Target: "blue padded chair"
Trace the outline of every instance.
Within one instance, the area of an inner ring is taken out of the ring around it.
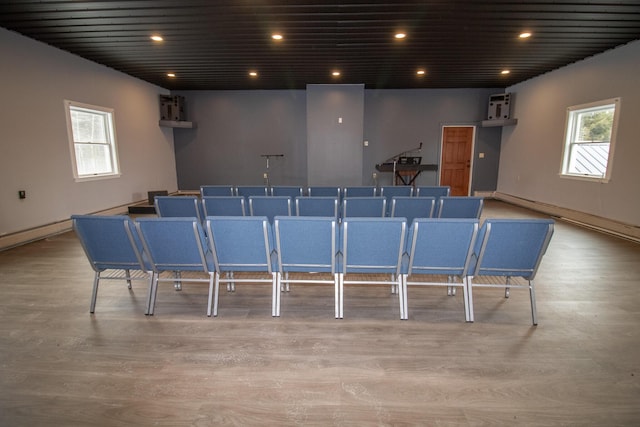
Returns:
[[[308,196],[314,197],[318,196],[323,197],[337,197],[340,201],[341,195],[341,188],[334,186],[309,186],[307,190]]]
[[[417,197],[433,197],[437,199],[441,197],[448,197],[450,194],[450,186],[420,186],[416,188],[414,194]]]
[[[386,216],[391,216],[392,198],[396,196],[409,197],[413,196],[413,187],[409,185],[410,186],[383,186],[379,188],[377,194],[382,197],[385,197],[386,201]]]
[[[157,196],[155,199],[155,206],[156,212],[159,217],[195,217],[202,222],[204,215],[202,211],[202,206],[197,196]]]
[[[337,218],[339,210],[339,201],[338,197],[331,197],[315,196],[313,197],[298,197],[295,199],[296,211],[296,216],[320,216]]]
[[[483,206],[483,197],[443,197],[445,196],[439,198],[438,202],[437,215],[438,218],[474,218],[479,219],[481,215]]]
[[[224,197],[206,197],[202,199],[205,217],[210,216],[244,216],[248,213],[248,208],[246,208],[246,199],[242,196],[226,196]],[[233,282],[229,282],[227,285],[227,290],[232,291],[235,287]],[[229,277],[233,277],[233,272],[227,273]]]
[[[123,280],[127,282],[128,288],[132,289],[132,280],[143,280],[148,282],[148,294],[151,288],[152,270],[136,232],[132,221],[129,217],[125,216],[72,215],[72,221],[73,227],[92,268],[95,272],[90,307],[90,313],[94,313],[100,280]],[[147,314],[149,301],[147,296],[145,312]]]
[[[407,219],[408,226],[410,226],[415,218],[432,218],[435,204],[435,198],[431,197],[393,197],[391,203],[390,217],[403,217]]]
[[[266,216],[272,224],[273,223],[274,217],[279,215],[282,216],[291,216],[292,211],[291,207],[292,203],[291,198],[287,196],[249,196],[249,210],[251,216]]]
[[[533,281],[543,256],[548,246],[554,231],[554,221],[549,219],[487,219],[479,231],[473,254],[472,267],[469,274],[468,293],[470,321],[474,321],[473,298],[473,288],[484,287],[505,288],[505,298],[509,297],[510,288],[528,289],[530,296],[532,323],[537,326],[537,315],[534,285]],[[514,277],[521,277],[527,284],[518,284],[510,280]],[[504,284],[497,281],[486,280],[494,276],[504,279]]]
[[[343,218],[342,229],[340,236],[340,250],[342,259],[339,265],[339,318],[343,318],[344,296],[344,284],[367,284],[378,283],[391,284],[399,289],[400,319],[404,318],[404,299],[401,291],[402,287],[402,277],[401,273],[403,252],[405,248],[406,222],[404,218]],[[349,278],[349,273],[366,273],[370,274],[381,273],[385,275],[391,275],[392,280],[378,280],[374,278],[363,278],[359,275]]]
[[[234,196],[234,187],[229,185],[204,185],[200,187],[200,193],[201,197],[229,196]]]
[[[342,218],[351,217],[384,217],[386,212],[386,199],[382,197],[366,197],[348,197],[343,200],[342,209]]]
[[[213,258],[216,271],[213,296],[209,295],[208,315],[217,316],[218,311],[219,283],[272,283],[272,316],[278,316],[279,299],[280,297],[272,227],[266,217],[247,216],[245,217],[208,217],[206,221],[210,247],[213,253]],[[230,276],[234,272],[268,273],[269,278],[260,277],[240,278]],[[225,278],[221,277],[223,273],[227,274]]]
[[[237,186],[235,190],[235,195],[244,197],[248,199],[251,196],[267,196],[269,195],[268,191],[268,187],[264,186]]]
[[[297,197],[303,196],[303,188],[298,186],[272,186],[270,195],[275,196],[287,196],[293,199]]]
[[[208,197],[206,196],[202,198],[203,209],[205,217],[208,216],[246,216],[245,198],[241,196],[216,196]]]
[[[338,230],[336,217],[283,217],[277,216],[274,222],[279,282],[287,286],[291,283],[322,284],[334,284],[335,317],[339,318],[339,282],[337,265],[338,247]],[[317,274],[302,275],[302,278],[290,278],[289,273],[329,273],[332,278],[324,279]],[[278,297],[276,310],[279,316],[280,310],[280,302]]]
[[[401,293],[404,298],[404,319],[408,319],[408,285],[462,287],[464,296],[465,321],[470,321],[468,298],[467,276],[469,271],[472,253],[478,231],[478,219],[415,219],[409,230],[407,242],[407,252],[408,256],[403,267],[403,289]],[[452,282],[453,277],[458,277],[459,282]]]
[[[343,189],[343,198],[352,197],[372,197],[377,196],[376,191],[376,186],[348,186]]]
[[[136,227],[150,261],[153,271],[152,288],[150,292],[148,314],[154,314],[158,283],[168,281],[181,284],[176,289],[181,289],[183,282],[204,282],[209,284],[209,294],[213,291],[214,269],[213,259],[209,249],[203,227],[197,218],[137,218]],[[201,272],[202,274],[183,278],[182,272]],[[162,275],[164,272],[174,272],[174,277]]]

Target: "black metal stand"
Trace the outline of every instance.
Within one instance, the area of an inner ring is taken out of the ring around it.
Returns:
[[[403,185],[412,185],[415,180],[420,173],[420,168],[410,169],[418,171],[412,177],[409,182],[406,182],[404,178],[398,171],[398,162],[400,158],[410,153],[415,152],[420,152],[423,144],[421,142],[418,147],[410,150],[404,151],[388,159],[380,165],[375,165],[377,170],[384,171],[377,166],[379,166],[393,163],[393,170],[392,168],[394,178],[393,181],[393,185],[395,186],[399,177]],[[419,165],[413,165],[416,166],[421,166]]]

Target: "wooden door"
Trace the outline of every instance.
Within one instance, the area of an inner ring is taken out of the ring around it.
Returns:
[[[470,183],[474,130],[474,126],[447,126],[443,128],[440,173],[440,185],[445,186],[450,186],[451,190],[451,196],[468,196]]]

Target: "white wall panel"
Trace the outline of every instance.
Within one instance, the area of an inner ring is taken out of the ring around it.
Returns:
[[[175,191],[177,187],[172,129],[158,127],[159,113],[158,96],[168,91],[100,65],[0,28],[0,54],[2,58],[0,73],[3,100],[0,104],[0,236],[68,219],[70,215],[99,211],[145,199],[147,191],[159,189]],[[114,109],[121,173],[121,178],[84,182],[75,182],[72,174],[64,106],[65,99]],[[18,199],[18,190],[26,190],[27,198],[23,200]]]

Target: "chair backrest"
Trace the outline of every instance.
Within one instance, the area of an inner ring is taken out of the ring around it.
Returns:
[[[275,216],[291,216],[291,198],[287,196],[249,196],[249,210],[251,216],[266,216],[272,224]]]
[[[203,214],[201,204],[197,196],[157,196],[155,199],[155,206],[156,212],[159,217],[195,217],[202,222]]]
[[[443,197],[445,196],[439,198],[438,202],[437,215],[438,218],[480,218],[483,206],[483,197]]]
[[[203,208],[205,216],[246,216],[245,198],[241,196],[214,196],[208,197],[206,196],[202,198]]]
[[[382,197],[366,197],[348,197],[344,199],[342,207],[342,218],[351,217],[384,217],[386,212],[386,199]]]
[[[431,197],[401,197],[397,196],[392,198],[390,214],[391,217],[403,217],[407,219],[407,225],[410,226],[413,222],[415,218],[432,218],[435,204],[435,198]]]
[[[257,271],[274,272],[275,268],[274,242],[272,228],[266,216],[246,216],[244,217],[208,217],[206,222],[209,244],[212,249],[215,267],[217,272],[248,271],[253,272]]]
[[[148,217],[136,219],[136,226],[146,252],[149,256],[154,272],[169,271],[197,271],[210,272],[214,271],[214,265],[202,225],[195,217],[189,218],[155,218]]]
[[[342,231],[340,235],[340,251],[342,255],[342,261],[339,268],[342,273],[385,273],[400,274],[403,254],[405,246],[406,222],[404,218],[344,218],[342,224]]]
[[[287,196],[293,198],[303,196],[303,187],[293,186],[271,186],[271,196]]]
[[[338,230],[336,217],[283,217],[277,216],[274,221],[276,248],[279,269],[280,273],[289,272],[330,272],[335,274],[337,270],[336,258],[338,253],[337,246],[338,242],[337,237]]]
[[[498,276],[520,276],[529,280],[533,280],[543,256],[548,246],[554,231],[554,221],[549,219],[487,219],[482,226],[478,234],[478,238],[474,248],[474,264],[472,268],[471,275],[477,276],[481,275]]]
[[[397,186],[384,186],[380,187],[379,191],[379,195],[383,197],[387,198],[389,204],[390,204],[392,197],[396,196],[409,197],[413,196],[413,186],[403,186],[399,185]]]
[[[234,187],[229,185],[204,185],[200,187],[201,197],[226,196],[234,196]]]
[[[411,197],[413,194],[413,187],[409,185],[407,186],[383,186],[378,189],[378,193],[380,197],[385,197],[386,201],[386,216],[391,216],[392,198],[396,196]]]
[[[338,205],[339,207],[338,197],[325,197],[319,196],[317,197],[298,197],[295,199],[296,211],[296,216],[314,216],[331,217],[338,218]]]
[[[150,271],[151,267],[143,251],[143,246],[136,233],[133,221],[127,216],[74,215],[71,217],[74,230],[94,271],[102,271],[106,269],[122,269]]]
[[[317,196],[324,197],[338,197],[339,200],[341,196],[341,188],[332,186],[309,186],[307,192],[308,190],[308,195],[313,197]]]
[[[406,274],[433,274],[467,276],[478,230],[478,219],[415,219],[413,223],[409,229],[406,252],[409,256]]]
[[[268,188],[265,186],[237,186],[235,190],[235,195],[240,196],[247,198],[251,196],[268,196]]]
[[[437,199],[440,197],[446,197],[450,195],[450,186],[420,186],[416,188],[414,193],[416,197],[434,197]]]
[[[349,186],[344,188],[343,193],[343,198],[354,197],[372,197],[377,195],[375,186]]]

